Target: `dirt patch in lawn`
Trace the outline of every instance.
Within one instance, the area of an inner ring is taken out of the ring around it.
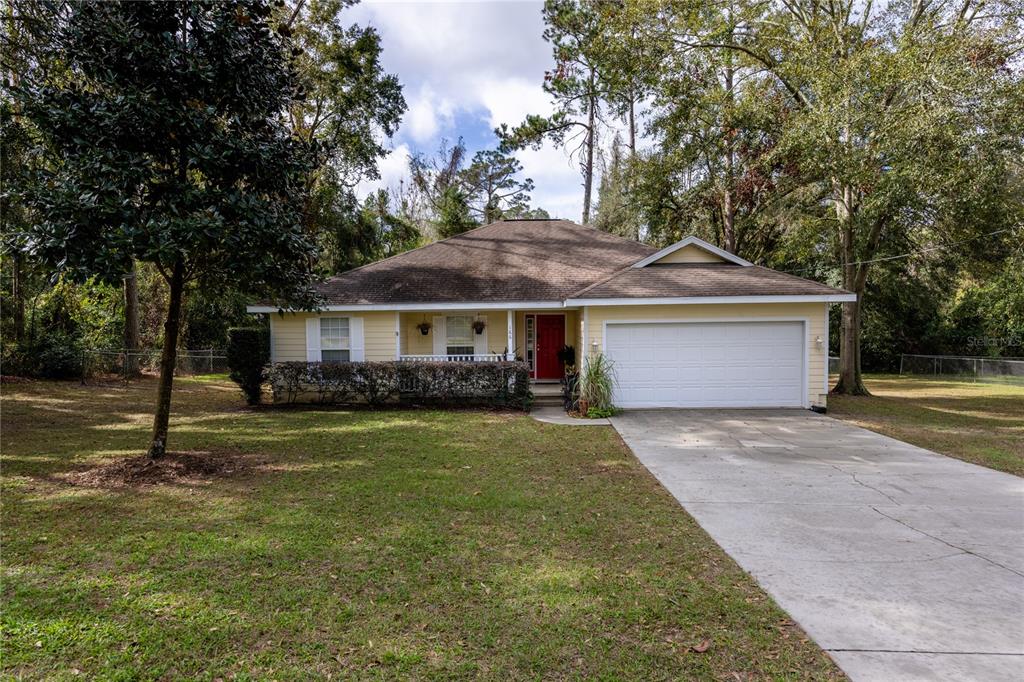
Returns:
[[[203,484],[218,479],[242,476],[262,467],[267,462],[252,456],[230,451],[191,451],[187,452],[169,452],[155,461],[144,455],[122,459],[86,469],[57,475],[64,482],[78,486],[104,488],[124,488],[186,483],[191,484]]]

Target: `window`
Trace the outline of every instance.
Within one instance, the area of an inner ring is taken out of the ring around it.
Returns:
[[[474,345],[472,324],[473,320],[472,316],[448,316],[446,320],[446,355],[473,355],[475,351]]]
[[[525,333],[526,341],[526,360],[530,372],[534,372],[535,368],[535,355],[534,351],[535,341],[535,318],[532,314],[525,317],[525,325],[526,329]]]
[[[349,318],[320,318],[320,334],[321,362],[348,362],[350,358]]]

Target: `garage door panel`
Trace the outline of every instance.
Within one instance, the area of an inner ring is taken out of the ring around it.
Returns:
[[[614,362],[617,380],[616,401],[619,406],[710,407],[750,407],[801,406],[804,399],[804,328],[801,322],[734,323],[616,323],[607,325],[606,352]]]

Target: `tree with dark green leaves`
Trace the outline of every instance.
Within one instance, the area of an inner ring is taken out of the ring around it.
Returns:
[[[353,192],[343,189],[335,200],[339,204],[331,210],[332,222],[325,222],[321,242],[325,248],[320,263],[325,266],[325,274],[335,274],[404,252],[419,245],[421,237],[416,225],[403,214],[402,207],[390,190],[380,189],[372,193],[360,203]],[[336,186],[326,184],[321,186],[322,190],[333,190]]]
[[[779,102],[770,144],[753,168],[767,180],[768,202],[786,231],[797,229],[807,243],[802,250],[829,257],[839,270],[836,283],[858,295],[858,301],[844,303],[841,319],[841,370],[835,392],[862,394],[860,343],[864,300],[873,266],[899,245],[938,246],[984,235],[986,216],[1012,214],[1010,206],[1021,202],[1009,186],[1010,166],[1020,153],[1024,89],[1019,66],[1024,10],[1018,1],[930,0],[876,4],[734,0],[717,4],[697,1],[670,3],[627,2],[631,22],[671,49],[671,69],[658,92],[690,98],[721,98],[719,104],[699,109],[716,115],[708,129],[720,166],[709,165],[706,178],[737,195],[737,147],[732,141],[744,126],[755,133],[762,124],[737,118],[737,89],[759,92],[763,102]],[[706,66],[721,74],[731,71],[732,80],[708,79]],[[995,250],[1006,250],[1007,231],[991,240]],[[672,173],[659,173],[655,183],[671,183]]]
[[[421,236],[417,227],[408,217],[401,199],[396,193],[386,189],[380,189],[365,198],[362,205],[362,213],[366,222],[371,225],[374,236],[373,242],[376,250],[372,257],[372,261],[390,257],[419,246],[421,241]],[[371,262],[369,257],[366,262]]]
[[[506,218],[536,215],[529,207],[530,193],[533,189],[533,182],[530,178],[518,179],[523,165],[513,156],[500,150],[481,150],[474,155],[470,163],[466,165],[466,147],[461,137],[453,146],[443,139],[437,153],[431,157],[421,154],[411,156],[409,160],[413,186],[428,208],[427,217],[431,229],[437,237],[444,238],[456,235],[478,226]]]
[[[537,148],[549,140],[561,146],[571,147],[571,153],[579,158],[584,190],[582,220],[584,224],[590,223],[597,148],[599,143],[600,111],[606,88],[602,78],[601,13],[599,4],[577,0],[547,0],[544,6],[545,38],[552,46],[555,63],[554,69],[545,74],[544,89],[553,99],[556,110],[552,116],[530,115],[519,125],[511,127],[504,124],[495,131],[501,141],[501,150],[506,152],[530,147]]]
[[[460,184],[446,186],[439,194],[435,206],[434,224],[438,238],[443,239],[458,235],[479,226],[478,222],[472,217],[468,194]]]
[[[642,219],[632,181],[633,161],[626,155],[620,136],[616,134],[611,145],[609,157],[601,176],[594,226],[598,229],[634,240],[641,240]]]
[[[522,172],[522,164],[515,157],[498,150],[482,150],[475,154],[469,166],[459,173],[470,200],[470,207],[476,218],[483,224],[489,224],[508,216],[527,211],[530,201],[530,193],[534,187],[532,179],[528,178],[521,180],[516,177]]]
[[[290,61],[294,56],[290,41],[275,30],[270,3],[164,2],[44,3],[14,1],[14,14],[30,34],[24,44],[30,66],[10,93],[28,124],[37,171],[21,188],[20,198],[40,219],[24,228],[29,254],[72,276],[119,280],[133,259],[154,265],[168,285],[169,293],[150,457],[165,453],[183,293],[191,282],[208,289],[228,287],[302,307],[315,305],[311,268],[317,249],[302,225],[305,182],[313,162],[310,146],[293,136],[285,114],[302,93]]]
[[[477,226],[470,209],[470,197],[462,182],[466,150],[464,142],[460,137],[454,145],[445,140],[440,141],[437,153],[432,158],[420,153],[409,156],[411,183],[427,208],[428,229],[435,238],[445,238],[459,234]]]
[[[516,206],[507,210],[503,216],[504,220],[547,220],[553,218],[546,209],[540,207]]]
[[[385,73],[380,61],[382,51],[379,34],[371,27],[345,24],[344,10],[354,4],[354,0],[290,0],[277,11],[282,31],[290,37],[294,55],[293,64],[303,95],[291,99],[288,108],[289,122],[296,136],[307,142],[316,153],[315,162],[307,178],[308,189],[304,220],[308,231],[322,239],[337,237],[337,224],[353,219],[355,211],[334,215],[333,209],[345,210],[352,208],[346,197],[360,180],[379,178],[378,161],[388,153],[383,141],[395,134],[406,107],[401,85],[396,76]]]

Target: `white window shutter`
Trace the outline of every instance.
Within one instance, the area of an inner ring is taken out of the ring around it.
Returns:
[[[357,362],[361,362],[365,360],[364,322],[362,317],[349,317],[349,324],[350,346],[350,361]]]
[[[321,362],[320,331],[320,317],[310,317],[306,319],[306,356],[307,362]]]
[[[476,318],[484,320],[486,325],[480,335],[473,331],[474,349],[474,355],[486,355],[488,352],[488,332],[489,320],[486,315],[481,315]]]
[[[447,349],[446,317],[442,316],[434,316],[433,320],[431,333],[433,334],[433,355],[447,355]]]

